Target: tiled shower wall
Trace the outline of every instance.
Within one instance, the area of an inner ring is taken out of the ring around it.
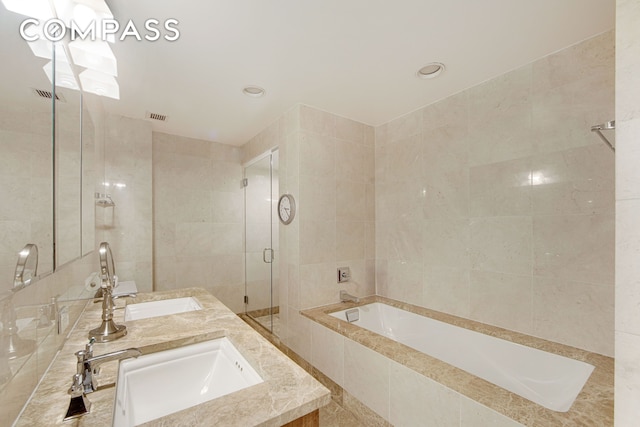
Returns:
[[[614,155],[590,130],[590,126],[614,119],[614,33],[607,32],[411,113],[376,128],[376,284],[378,294],[460,316],[541,337],[607,355],[613,355],[614,276]]]
[[[311,321],[298,313],[302,309],[338,302],[340,288],[360,296],[375,294],[374,283],[375,254],[374,239],[374,160],[373,127],[303,105],[298,105],[287,112],[243,147],[245,161],[275,146],[279,146],[280,171],[279,176],[280,194],[291,193],[296,199],[298,206],[297,218],[289,225],[280,227],[280,318],[282,326],[281,340],[306,360],[311,360]],[[350,266],[352,274],[351,282],[337,285],[337,269],[341,266]]]
[[[208,290],[235,312],[243,312],[244,278],[243,237],[244,230],[243,211],[242,167],[239,148],[212,142],[153,132],[153,226],[154,246],[153,253],[155,291],[191,287],[201,287]]]

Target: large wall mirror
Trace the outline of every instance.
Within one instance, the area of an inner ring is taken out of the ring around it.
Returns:
[[[55,49],[56,67],[51,63],[55,60],[37,56],[17,30],[25,17],[6,10],[0,3],[0,57],[7,59],[0,70],[0,292],[12,289],[18,255],[27,243],[37,245],[39,254],[38,276],[46,275],[95,250],[95,202],[94,191],[96,183],[96,127],[80,91],[69,87],[68,66],[64,60],[64,48],[61,44]],[[47,51],[54,52],[50,43],[40,47]]]
[[[43,71],[46,60],[36,57],[16,30],[24,17],[0,9],[0,57],[6,59],[0,68],[0,276],[0,291],[12,289],[14,282],[14,274],[19,253],[27,243],[37,244],[39,252],[38,274],[43,275],[52,272],[54,268],[53,243],[54,216],[53,211],[53,109],[51,95],[53,91],[51,83]]]

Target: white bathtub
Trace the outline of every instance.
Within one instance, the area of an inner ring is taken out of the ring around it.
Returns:
[[[351,323],[387,337],[454,366],[554,411],[567,412],[594,369],[593,365],[497,338],[412,313],[381,303],[371,303],[357,308],[359,312],[359,320]],[[346,310],[330,313],[338,319],[346,320]]]

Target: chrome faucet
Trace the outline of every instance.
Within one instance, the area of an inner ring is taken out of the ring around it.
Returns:
[[[90,411],[91,403],[87,398],[86,395],[97,390],[97,377],[101,364],[112,361],[117,361],[129,358],[136,358],[142,354],[140,350],[136,348],[131,348],[112,352],[97,356],[93,356],[93,344],[95,340],[91,339],[84,349],[75,353],[77,360],[77,371],[73,378],[72,386],[70,387],[69,392],[71,399],[64,421],[80,417]]]
[[[115,307],[115,300],[119,298],[130,297],[136,297],[136,294],[123,294],[114,296],[112,293],[112,286],[103,287],[102,316],[102,323],[98,328],[92,329],[89,333],[89,338],[93,338],[98,342],[109,342],[127,335],[127,330],[125,325],[117,325],[113,320],[113,315]]]
[[[340,293],[340,298],[341,302],[352,302],[357,303],[359,302],[359,298],[352,295],[348,293],[344,290],[341,290]]]
[[[102,322],[100,326],[90,331],[89,336],[90,339],[94,338],[98,342],[107,342],[115,340],[124,336],[128,333],[125,325],[117,325],[113,320],[113,314],[115,307],[115,301],[117,298],[130,297],[135,297],[135,294],[122,294],[114,296],[113,291],[115,287],[115,282],[117,279],[115,275],[115,268],[110,247],[107,242],[102,242],[99,249],[101,285],[103,301],[102,302]]]

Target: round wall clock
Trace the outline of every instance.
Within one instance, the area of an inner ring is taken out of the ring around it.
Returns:
[[[296,210],[296,206],[294,197],[290,194],[283,194],[280,198],[278,204],[278,213],[280,221],[285,225],[290,224],[293,220],[295,216]]]

